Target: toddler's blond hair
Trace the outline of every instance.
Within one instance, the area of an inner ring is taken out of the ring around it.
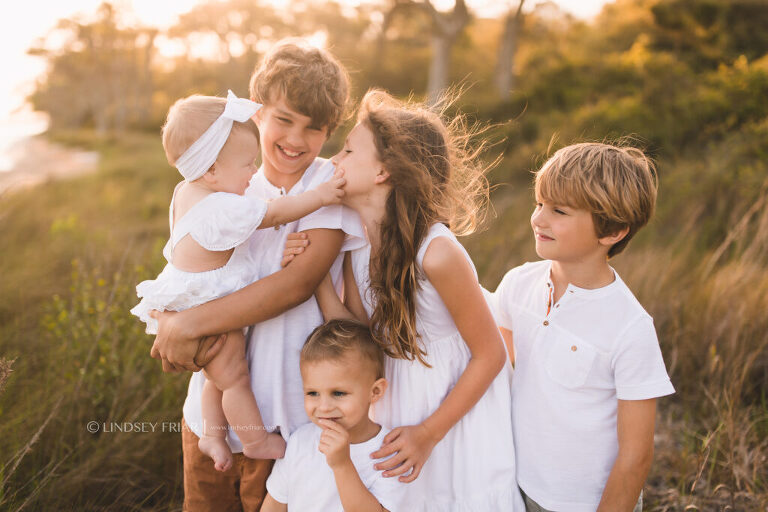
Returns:
[[[384,353],[373,338],[370,329],[365,325],[358,322],[344,319],[333,319],[315,328],[306,341],[300,355],[300,364],[331,360],[340,360],[356,352],[360,357],[362,361],[366,361],[375,374],[376,379],[384,378]]]

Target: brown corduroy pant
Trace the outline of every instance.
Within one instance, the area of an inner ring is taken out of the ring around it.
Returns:
[[[231,511],[258,512],[266,496],[266,482],[275,460],[249,459],[241,453],[233,454],[233,465],[227,472],[215,471],[213,461],[198,449],[198,438],[187,426],[182,419],[182,437],[184,484],[184,500],[183,511],[188,512],[227,512]]]

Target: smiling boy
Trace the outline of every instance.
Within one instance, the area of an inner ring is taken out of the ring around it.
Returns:
[[[325,207],[299,220],[273,229],[255,231],[249,240],[250,258],[261,279],[231,295],[179,313],[164,312],[157,315],[159,326],[152,354],[162,360],[165,371],[199,370],[208,358],[205,349],[212,338],[200,344],[202,338],[249,326],[247,355],[252,389],[261,411],[265,428],[279,431],[286,439],[296,428],[309,421],[304,410],[299,363],[299,352],[309,333],[323,320],[313,295],[314,290],[328,271],[339,282],[341,271],[340,250],[363,240],[363,232],[356,213],[340,206]],[[285,40],[273,47],[255,71],[250,82],[251,99],[264,105],[254,117],[260,133],[262,165],[245,193],[266,200],[299,193],[329,179],[333,173],[333,164],[317,157],[324,143],[343,118],[348,98],[349,83],[345,70],[333,56],[300,40]],[[197,449],[197,441],[202,432],[200,400],[204,377],[200,371],[192,376],[185,405],[183,436],[185,511],[259,510],[266,492],[265,482],[274,461],[250,459],[242,456],[242,446],[235,432],[228,432],[227,441],[235,456],[233,467],[225,473],[217,472],[210,460]],[[280,259],[287,234],[303,230],[312,244],[290,266],[280,271]]]
[[[370,458],[370,453],[379,448],[388,431],[368,418],[370,406],[384,395],[387,385],[384,375],[384,354],[372,337],[368,327],[350,320],[331,320],[313,331],[301,351],[301,372],[303,380],[305,410],[312,422],[295,431],[289,440],[285,458],[277,461],[267,483],[268,494],[261,512],[283,512],[290,510],[326,512],[343,510],[365,512],[398,511],[405,485],[393,478],[386,478],[373,467],[377,461]]]
[[[652,217],[658,187],[652,163],[640,150],[586,142],[559,149],[535,175],[536,206],[531,218],[537,253],[544,261],[528,263],[507,272],[493,297],[501,329],[515,364],[512,380],[513,428],[517,461],[517,478],[529,512],[552,511],[630,511],[642,508],[641,491],[652,462],[656,398],[675,392],[665,368],[651,317],[608,263]]]

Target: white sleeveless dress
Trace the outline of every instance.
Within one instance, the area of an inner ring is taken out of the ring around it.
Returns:
[[[411,511],[449,512],[505,512],[526,510],[516,484],[514,447],[512,434],[510,389],[506,372],[502,370],[479,401],[446,435],[434,448],[419,477],[407,486],[405,502]],[[471,357],[470,351],[437,291],[424,276],[416,295],[416,324],[431,369],[417,362],[386,357],[385,373],[389,383],[388,391],[373,407],[374,420],[388,429],[420,423],[435,411],[459,379]],[[373,309],[369,288],[370,244],[351,252],[351,260],[358,289],[369,316]],[[421,268],[425,252],[433,239],[444,236],[460,246],[470,264],[470,256],[444,224],[434,224],[429,230],[417,254],[417,265]]]
[[[146,333],[157,334],[157,321],[148,315],[151,310],[181,311],[210,301],[234,292],[258,279],[250,260],[248,244],[244,243],[259,226],[267,210],[267,204],[259,198],[215,191],[192,206],[174,225],[173,218],[174,199],[171,202],[169,220],[171,236],[162,252],[168,263],[155,280],[146,280],[137,285],[137,296],[143,300],[130,311],[147,324]],[[188,234],[203,248],[212,251],[234,250],[228,262],[223,266],[213,270],[201,272],[189,272],[178,269],[171,263],[173,248]]]

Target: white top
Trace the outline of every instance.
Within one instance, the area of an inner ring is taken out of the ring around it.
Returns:
[[[617,274],[614,281],[605,287],[590,290],[568,285],[564,294],[547,315],[549,290],[553,285],[550,275],[551,261],[539,261],[514,268],[505,275],[494,295],[500,325],[512,331],[514,340],[515,368],[512,378],[513,424],[517,457],[519,486],[535,501],[548,510],[594,511],[597,507],[618,451],[617,426],[617,400],[643,400],[671,394],[674,389],[667,374],[652,320]]]
[[[304,409],[302,383],[299,368],[299,353],[307,337],[316,326],[322,323],[322,316],[314,297],[276,317],[249,327],[247,353],[252,388],[265,426],[271,430],[278,428],[286,439],[299,426],[309,421]],[[260,278],[281,270],[280,262],[288,233],[318,228],[341,229],[347,234],[342,250],[358,247],[364,244],[364,232],[357,213],[346,207],[336,205],[322,208],[296,221],[273,228],[256,230],[248,241],[250,261]],[[202,434],[202,420],[200,400],[204,379],[202,371],[192,375],[184,408],[184,420],[198,437]],[[329,161],[318,157],[286,195],[293,195],[315,187],[332,176],[335,167]],[[261,169],[252,179],[245,196],[268,200],[285,195],[287,191],[270,184]],[[335,283],[340,283],[342,259],[340,255],[331,267],[331,275]],[[235,433],[230,430],[227,440],[233,452],[242,452],[242,446]]]
[[[277,460],[266,484],[269,494],[277,501],[288,505],[288,511],[313,512],[342,512],[343,510],[332,470],[327,464],[325,455],[318,448],[322,429],[313,423],[309,423],[298,428],[289,438],[284,459]],[[401,503],[406,484],[399,482],[397,478],[384,478],[382,472],[374,469],[374,464],[381,461],[370,457],[371,453],[379,449],[389,430],[381,428],[379,433],[368,441],[350,445],[350,457],[364,485],[389,512],[407,509]]]
[[[208,195],[194,205],[174,224],[174,198],[169,209],[169,221],[171,234],[163,253],[168,263],[156,279],[141,282],[137,287],[137,295],[143,300],[130,311],[147,324],[146,333],[157,334],[157,320],[148,316],[151,310],[181,311],[232,293],[260,278],[250,262],[249,247],[244,243],[257,230],[267,210],[266,202],[256,197],[248,197],[222,192],[217,192]],[[171,263],[173,248],[187,236],[191,236],[201,247],[213,251],[234,250],[226,264],[219,268],[202,272],[189,272],[178,269]]]
[[[524,506],[515,481],[515,449],[512,437],[510,391],[507,374],[502,372],[497,375],[484,395],[448,432],[434,448],[419,477],[406,488],[406,499],[409,511],[430,512],[453,512],[524,511]],[[387,428],[419,424],[437,409],[462,375],[471,357],[471,352],[438,292],[423,272],[422,264],[429,245],[435,238],[444,237],[460,247],[470,265],[470,257],[449,229],[444,224],[433,224],[417,251],[416,264],[422,276],[415,296],[416,326],[431,369],[416,361],[385,357],[385,374],[389,382],[388,391],[373,405],[373,420]],[[352,265],[356,281],[369,316],[373,309],[369,288],[370,244],[351,252]]]

